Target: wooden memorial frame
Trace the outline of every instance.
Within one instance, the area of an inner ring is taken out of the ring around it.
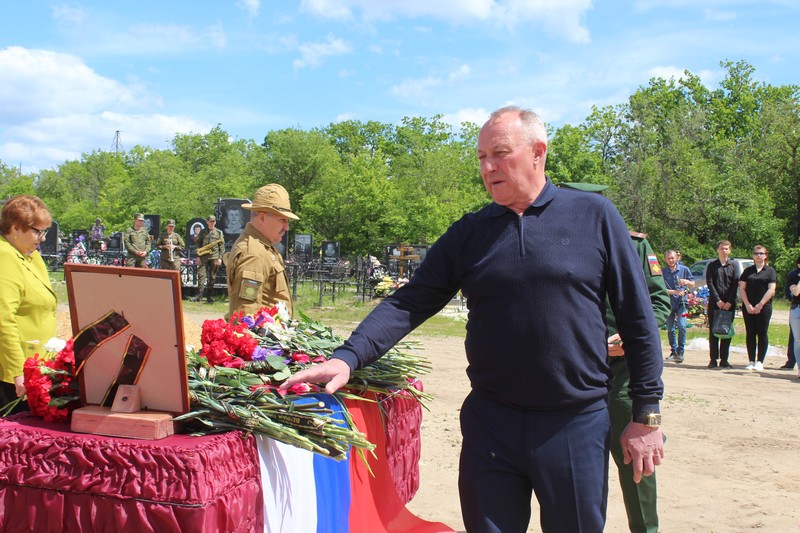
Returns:
[[[87,360],[79,376],[81,404],[85,406],[99,406],[119,372],[126,345],[132,334],[140,338],[151,348],[146,363],[142,368],[137,382],[142,410],[163,412],[177,415],[189,412],[189,399],[181,298],[181,283],[178,271],[75,264],[65,264],[64,269],[69,301],[73,336],[111,311],[115,311],[125,317],[131,326],[122,333],[100,345]]]

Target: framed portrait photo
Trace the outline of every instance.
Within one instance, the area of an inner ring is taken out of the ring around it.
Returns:
[[[73,336],[81,334],[75,343],[76,363],[81,365],[78,376],[82,405],[108,405],[113,399],[114,388],[120,384],[138,385],[141,397],[141,409],[170,413],[176,415],[188,412],[189,402],[181,296],[181,285],[179,273],[173,270],[143,269],[83,264],[64,264]],[[90,346],[81,350],[81,361],[79,361],[79,341]]]

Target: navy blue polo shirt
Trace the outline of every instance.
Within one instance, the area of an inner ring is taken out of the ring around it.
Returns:
[[[624,221],[609,200],[599,195],[555,187],[548,179],[543,191],[521,216],[495,202],[456,221],[429,251],[409,283],[379,304],[332,356],[346,361],[354,370],[375,360],[422,322],[442,309],[459,289],[466,298],[468,310],[466,333],[467,374],[474,389],[498,402],[523,409],[588,411],[604,407],[612,374],[607,359],[606,296],[618,320],[618,330],[625,343],[634,415],[656,410],[663,391],[660,341],[642,268]]]

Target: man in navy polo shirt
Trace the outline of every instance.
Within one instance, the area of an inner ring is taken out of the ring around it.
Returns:
[[[644,275],[624,221],[609,200],[601,196],[556,188],[544,173],[548,141],[545,126],[535,112],[509,106],[494,112],[479,133],[477,151],[483,182],[494,202],[454,223],[430,249],[409,283],[387,298],[369,314],[329,361],[294,375],[281,386],[285,388],[302,381],[325,383],[328,394],[347,384],[352,371],[373,362],[416,327],[443,308],[460,289],[469,307],[465,346],[472,389],[461,410],[462,447],[459,471],[459,489],[464,523],[468,532],[506,533],[527,531],[531,513],[530,501],[534,491],[540,505],[540,522],[543,532],[598,532],[604,529],[608,487],[609,443],[608,399],[611,376],[607,354],[606,297],[616,317],[630,371],[631,421],[620,439],[626,460],[632,461],[634,482],[652,474],[664,455],[658,404],[663,394],[661,345]]]

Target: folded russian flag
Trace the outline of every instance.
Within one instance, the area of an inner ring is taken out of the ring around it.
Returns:
[[[264,507],[265,531],[271,533],[423,533],[454,532],[444,524],[424,521],[408,511],[397,493],[386,459],[386,435],[378,404],[373,402],[347,400],[346,404],[354,423],[376,446],[375,452],[377,459],[366,452],[372,475],[361,458],[351,452],[346,460],[336,461],[293,446],[284,444],[263,436],[256,437],[260,461]],[[341,407],[328,394],[309,395],[309,401],[321,401],[334,412],[334,417],[342,420]]]

